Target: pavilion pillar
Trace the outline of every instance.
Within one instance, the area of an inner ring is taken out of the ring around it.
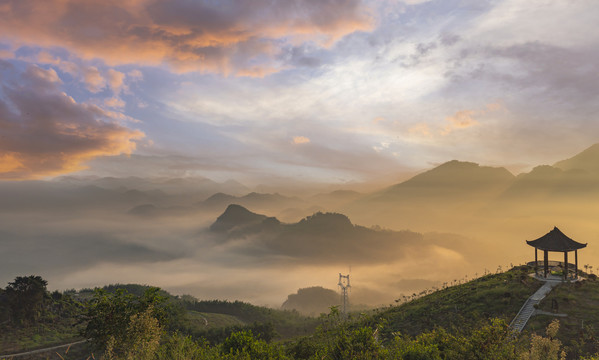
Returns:
[[[577,279],[578,275],[578,263],[577,248],[575,251],[575,279]]]
[[[544,277],[547,278],[548,268],[548,251],[546,250],[544,250]]]
[[[568,272],[568,252],[566,251],[564,251],[564,280],[567,280]]]
[[[536,250],[538,250],[535,246],[535,275],[538,275],[538,251]]]

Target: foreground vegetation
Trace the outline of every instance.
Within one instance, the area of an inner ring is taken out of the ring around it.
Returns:
[[[528,276],[529,268],[518,267],[503,273],[489,275],[463,284],[445,288],[397,306],[366,313],[343,316],[335,306],[317,319],[305,318],[294,312],[286,312],[263,308],[239,302],[200,301],[188,296],[174,297],[157,288],[136,285],[107,287],[103,289],[86,290],[73,294],[63,293],[58,301],[45,291],[45,284],[41,278],[21,278],[20,282],[42,283],[43,295],[16,312],[10,305],[15,291],[13,282],[0,293],[0,308],[5,329],[34,333],[56,315],[57,303],[65,303],[61,309],[70,309],[70,313],[64,312],[62,318],[72,322],[70,334],[76,329],[82,338],[89,339],[88,343],[38,358],[60,359],[80,359],[92,356],[96,359],[398,359],[597,359],[598,345],[593,327],[599,315],[593,310],[599,303],[599,282],[594,277],[579,284],[563,284],[547,297],[559,299],[560,309],[570,315],[559,322],[549,315],[534,316],[529,328],[533,330],[516,335],[506,326],[522,304],[541,285]],[[549,313],[556,309],[546,308],[548,301],[543,301],[540,309]],[[2,331],[2,340],[17,337]],[[578,329],[579,319],[587,319],[587,324]]]

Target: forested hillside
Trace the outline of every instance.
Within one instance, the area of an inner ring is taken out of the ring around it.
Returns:
[[[533,318],[523,333],[515,334],[507,325],[527,298],[541,285],[527,274],[532,270],[524,265],[496,274],[490,274],[459,284],[450,284],[397,300],[397,305],[366,312],[343,315],[336,306],[317,318],[306,318],[293,311],[282,311],[260,307],[245,303],[214,300],[201,301],[189,296],[173,296],[157,288],[133,284],[107,286],[101,289],[48,293],[46,289],[47,282],[38,276],[19,277],[0,292],[0,314],[2,318],[2,353],[8,353],[81,339],[89,340],[57,355],[56,359],[75,359],[92,355],[97,359],[401,359],[589,359],[599,351],[598,334],[593,326],[599,301],[599,283],[596,276],[585,274],[586,280],[574,284],[562,284],[538,307],[545,312]],[[560,304],[560,312],[567,314],[566,318],[552,316],[554,300]]]

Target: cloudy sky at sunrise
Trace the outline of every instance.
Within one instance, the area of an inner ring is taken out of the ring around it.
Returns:
[[[37,179],[66,174],[204,176],[218,180],[235,179],[250,181],[273,177],[330,182],[362,181],[426,168],[455,158],[488,165],[505,166],[516,174],[537,164],[553,163],[598,142],[599,136],[599,31],[597,1],[497,0],[303,0],[171,0],[0,0],[0,179]]]

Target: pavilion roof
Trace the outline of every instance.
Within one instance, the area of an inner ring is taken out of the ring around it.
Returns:
[[[527,244],[541,250],[564,252],[565,251],[572,251],[583,248],[587,246],[587,243],[583,244],[575,241],[564,234],[555,226],[550,232],[539,238],[535,240],[530,241],[526,240]]]

